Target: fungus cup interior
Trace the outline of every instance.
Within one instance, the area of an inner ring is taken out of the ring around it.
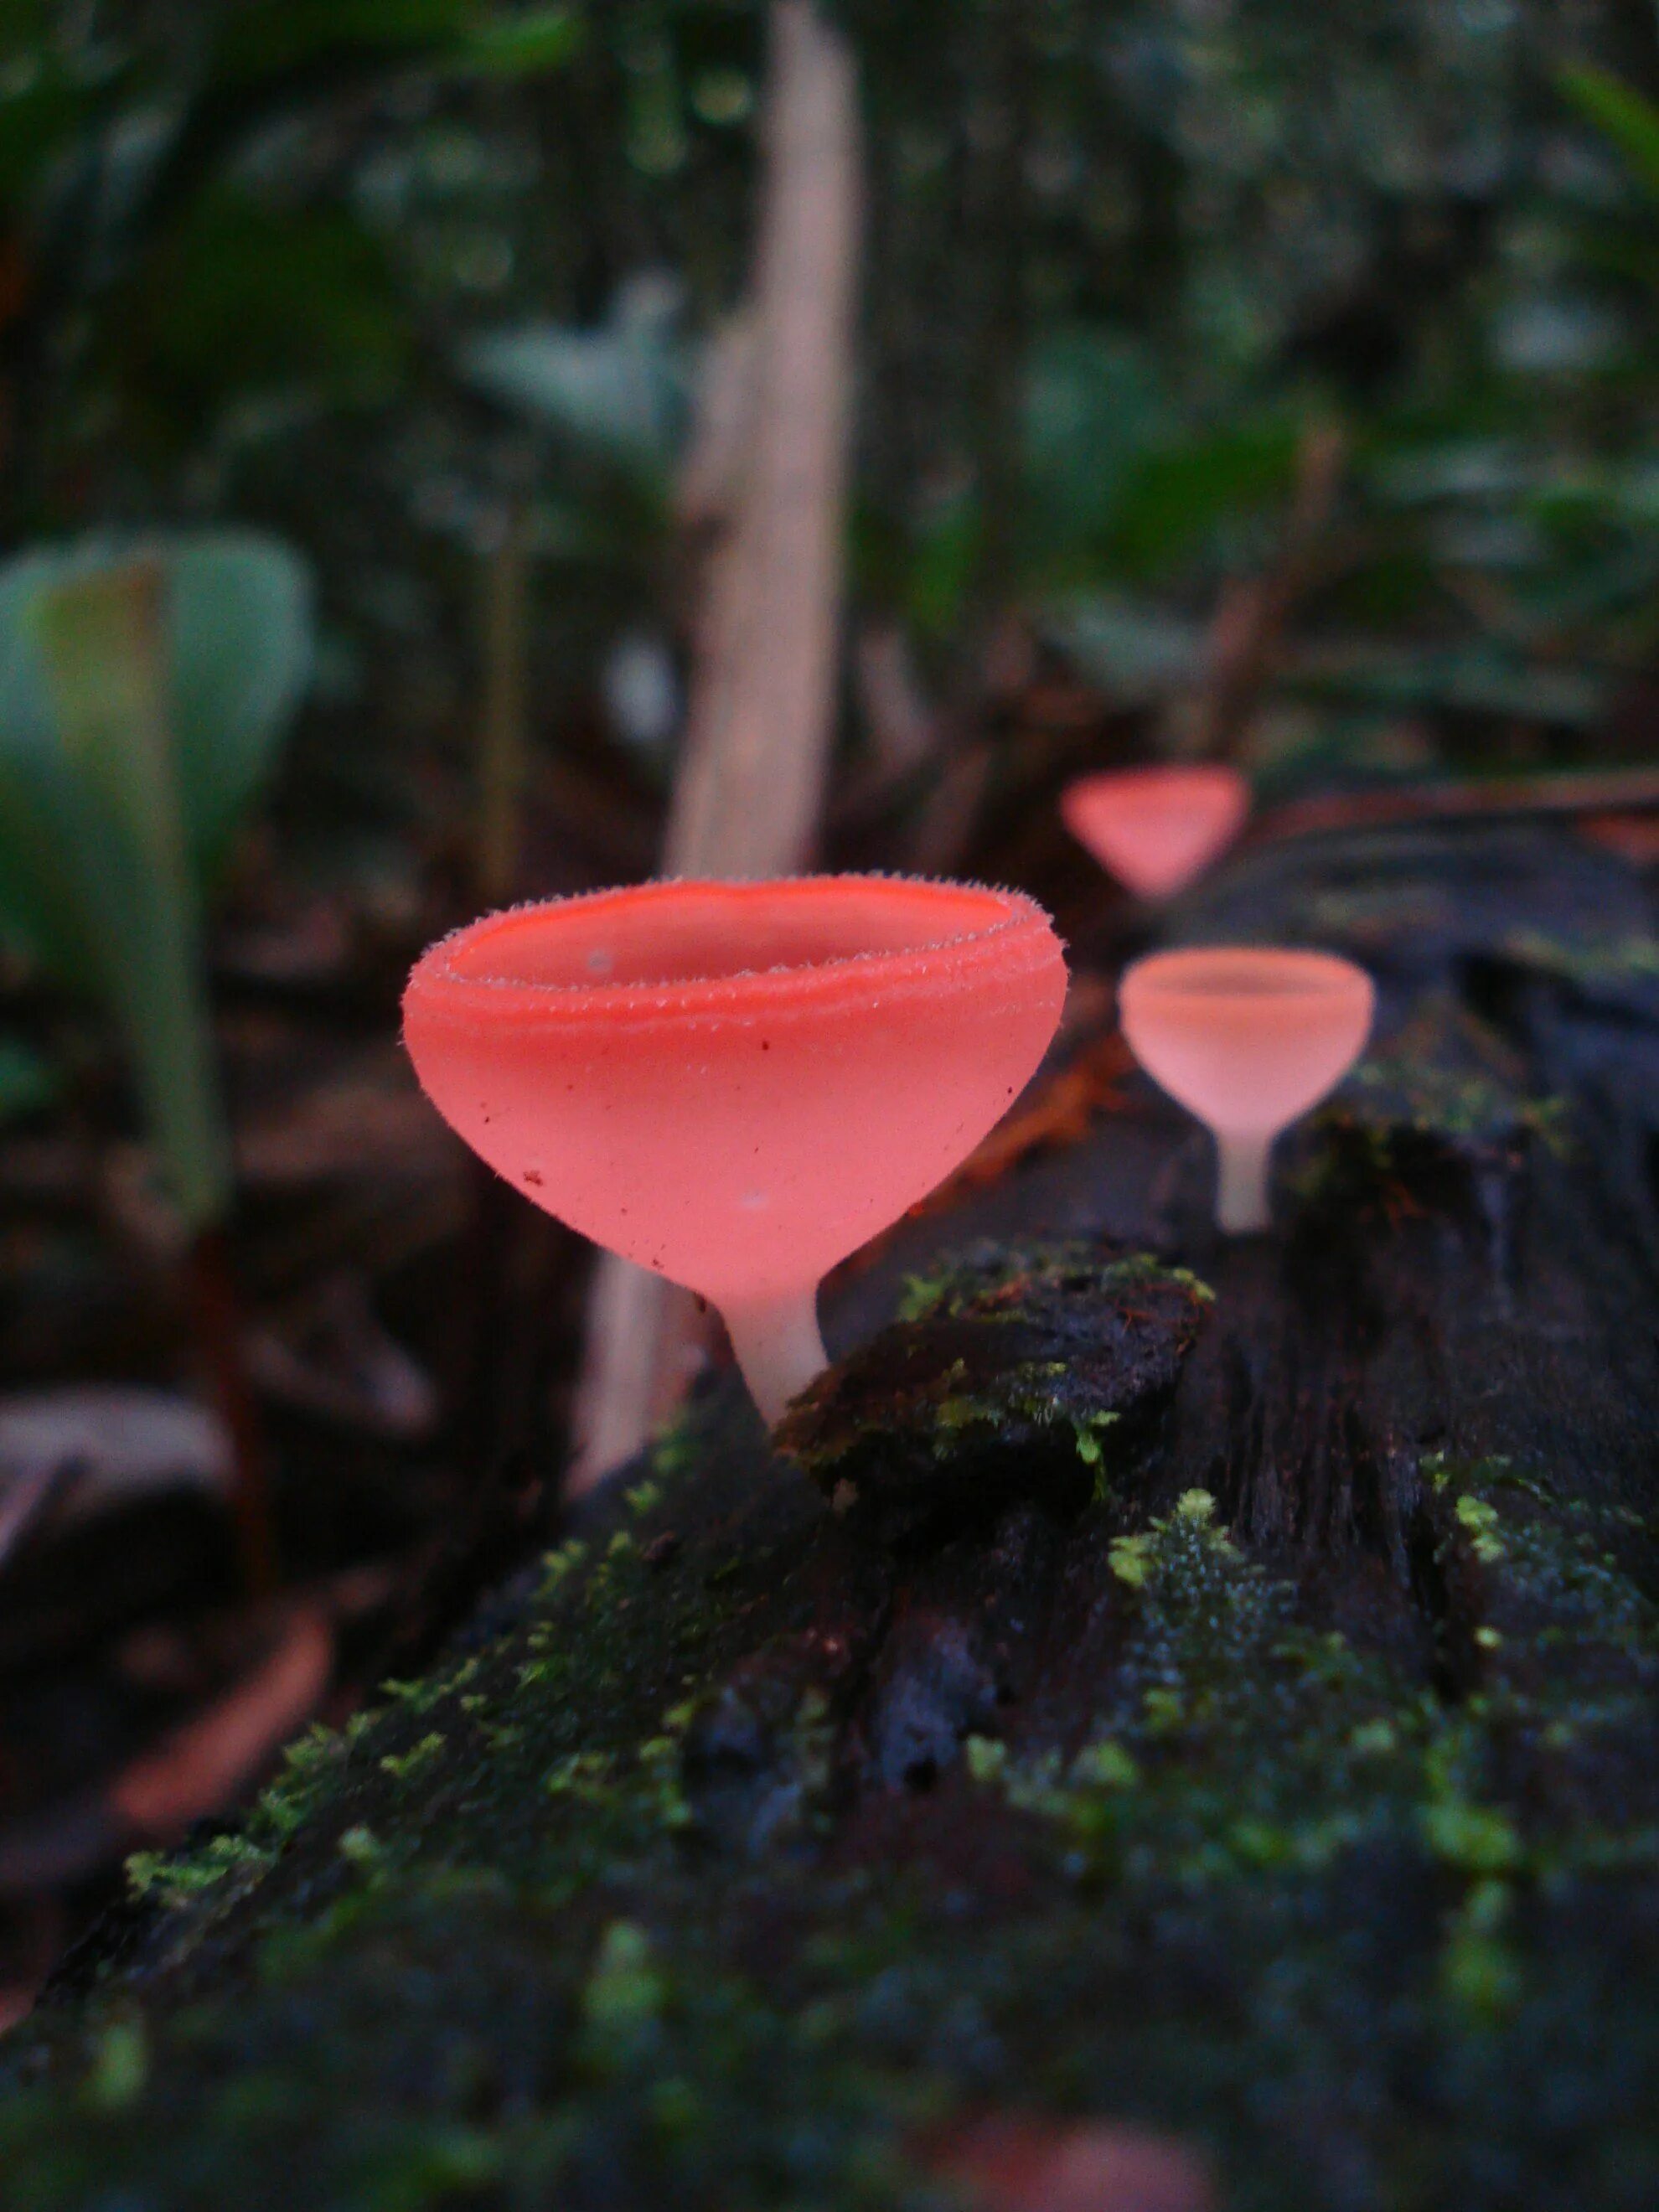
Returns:
[[[1023,895],[969,885],[864,877],[824,877],[753,884],[662,883],[520,908],[486,918],[432,946],[414,969],[404,1000],[405,1041],[422,1085],[443,1116],[489,1164],[542,1206],[601,1244],[700,1292],[720,1310],[757,1403],[771,1421],[825,1364],[815,1314],[816,1289],[825,1271],[926,1196],[997,1122],[1036,1068],[1056,1028],[1066,987],[1063,951],[1043,911]]]
[[[1239,834],[1249,812],[1250,792],[1247,780],[1231,767],[1198,765],[1135,769],[1091,775],[1071,785],[1061,797],[1061,813],[1067,828],[1100,864],[1139,897],[1152,900],[1170,897],[1197,879]]]
[[[1139,1062],[1161,1086],[1206,1124],[1216,1138],[1219,1161],[1218,1221],[1235,1234],[1268,1226],[1267,1173],[1272,1142],[1279,1133],[1331,1091],[1357,1060],[1370,1034],[1376,996],[1365,971],[1338,956],[1301,951],[1231,948],[1172,951],[1152,956],[1126,970],[1119,989],[1123,1033]]]

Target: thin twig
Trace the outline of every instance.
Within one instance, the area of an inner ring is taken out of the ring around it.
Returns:
[[[485,906],[507,904],[515,890],[521,842],[521,820],[529,753],[527,657],[529,578],[529,501],[520,494],[509,501],[497,540],[486,556],[482,625],[483,693],[478,755],[477,887]]]
[[[0,1498],[0,1568],[3,1567],[26,1536],[76,1475],[77,1462],[71,1457],[40,1465],[21,1474]]]
[[[1346,454],[1346,438],[1339,425],[1317,420],[1306,425],[1299,444],[1291,502],[1278,556],[1266,574],[1235,580],[1224,592],[1211,629],[1206,678],[1182,736],[1182,750],[1202,757],[1224,757],[1235,750],[1277,667],[1291,618],[1316,574],[1316,555],[1338,499]]]
[[[815,841],[832,726],[842,575],[858,198],[853,69],[848,49],[805,0],[775,0],[767,172],[756,280],[755,348],[748,470],[730,533],[714,555],[696,675],[664,855],[668,873],[758,876],[800,866]]]
[[[218,1412],[230,1439],[232,1452],[232,1500],[239,1561],[246,1587],[254,1597],[270,1594],[277,1581],[277,1551],[264,1441],[246,1371],[238,1298],[225,1234],[216,1227],[199,1231],[188,1247],[185,1263],[198,1341]]]

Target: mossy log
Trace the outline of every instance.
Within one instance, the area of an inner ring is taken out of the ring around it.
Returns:
[[[855,1349],[793,1415],[780,1460],[733,1386],[720,1385],[482,1614],[442,1666],[338,1735],[309,1736],[241,1824],[133,1874],[134,1894],[3,2054],[0,2199],[8,2212],[416,2212],[425,2206],[696,2212],[955,2205],[937,2146],[985,2113],[1104,2118],[1184,2139],[1237,2212],[1638,2212],[1659,2202],[1659,957],[1638,879],[1556,835],[1510,831],[1331,842],[1241,859],[1182,924],[1189,933],[1327,943],[1366,960],[1384,1005],[1375,1056],[1280,1161],[1278,1235],[1222,1245],[1206,1226],[1204,1140],[1132,1079],[1087,1135],[906,1228],[830,1302],[831,1343]]]

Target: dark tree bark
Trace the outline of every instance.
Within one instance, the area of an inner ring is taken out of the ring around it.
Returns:
[[[343,1738],[311,1741],[240,1828],[155,1866],[4,2056],[0,2197],[9,2206],[873,2207],[981,2202],[1048,2206],[985,2115],[1133,2124],[1185,2143],[1112,2154],[1067,2205],[1638,2209],[1659,2197],[1659,1644],[1655,1638],[1659,955],[1638,879],[1558,833],[1504,828],[1270,847],[1236,861],[1182,928],[1348,949],[1376,974],[1383,1011],[1373,1060],[1280,1158],[1276,1236],[1222,1245],[1207,1225],[1204,1141],[1135,1078],[1102,1095],[1091,1130],[903,1228],[830,1302],[830,1341],[850,1354],[790,1418],[793,1465],[769,1455],[745,1404],[725,1384],[588,1510],[576,1540],[504,1589],[443,1668]]]

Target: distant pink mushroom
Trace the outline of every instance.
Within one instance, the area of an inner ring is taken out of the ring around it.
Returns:
[[[1238,1234],[1267,1228],[1269,1222],[1267,1178],[1271,1146],[1278,1134],[1334,1088],[1364,1049],[1373,1018],[1375,992],[1365,971],[1336,956],[1303,951],[1230,948],[1174,951],[1152,956],[1127,969],[1119,988],[1122,1032],[1139,1060],[1161,1086],[1206,1123],[1215,1137],[1218,1155],[1218,1223],[1224,1231]]]
[[[1152,902],[1172,896],[1196,880],[1239,835],[1249,815],[1251,791],[1243,775],[1224,765],[1145,766],[1091,775],[1072,784],[1061,796],[1061,813],[1067,828],[1102,866],[1138,896]]]
[[[974,2212],[1215,2212],[1216,2195],[1208,2165],[1200,2155],[1172,2138],[1117,2123],[1067,2123],[1019,2115],[997,2115],[963,2127],[936,2146],[928,2162],[938,2175],[960,2190]]]
[[[413,970],[404,1000],[405,1042],[427,1094],[469,1146],[535,1202],[602,1245],[699,1292],[720,1310],[756,1403],[770,1423],[826,1364],[816,1315],[817,1286],[829,1268],[896,1218],[946,1176],[1000,1118],[1036,1068],[1057,1026],[1067,981],[1062,949],[1043,910],[1021,894],[953,884],[847,875],[759,883],[664,883],[532,905],[487,917],[431,947]]]

